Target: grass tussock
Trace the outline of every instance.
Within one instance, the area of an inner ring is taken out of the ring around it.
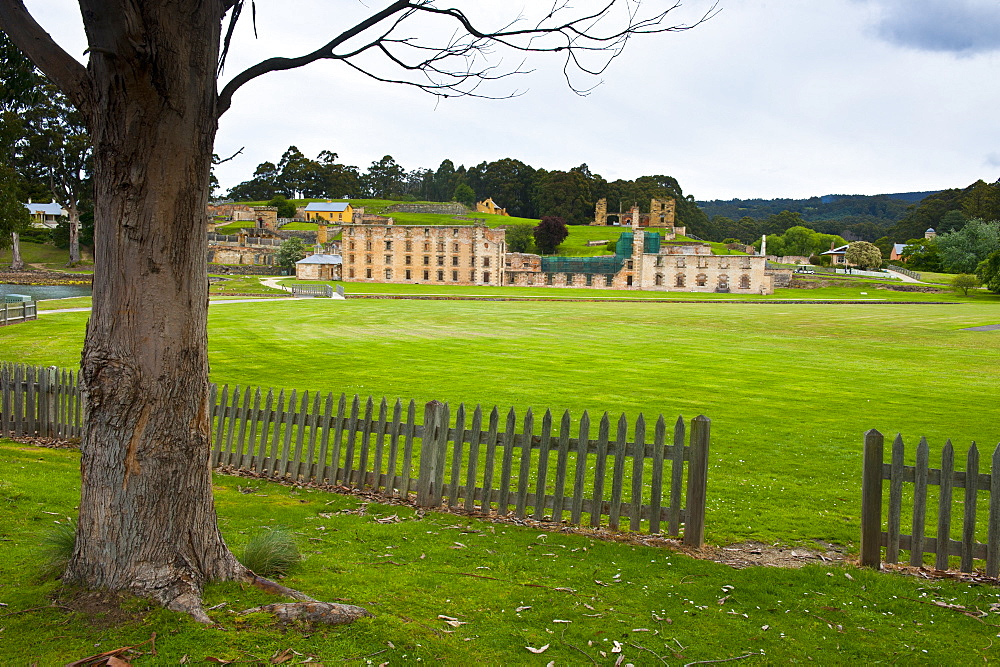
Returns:
[[[39,560],[40,574],[43,579],[55,578],[61,575],[66,568],[73,553],[76,535],[76,524],[72,520],[67,522],[55,524],[44,533],[39,546],[40,556]]]
[[[242,552],[241,563],[258,575],[266,577],[283,576],[289,573],[301,559],[300,553],[290,533],[282,529],[267,529],[254,534],[244,547]]]

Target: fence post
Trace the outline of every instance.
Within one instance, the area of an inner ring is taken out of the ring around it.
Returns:
[[[687,512],[683,540],[684,545],[700,548],[704,544],[705,512],[707,496],[707,478],[711,420],[702,414],[692,420],[691,425],[687,493]]]
[[[435,489],[438,473],[438,468],[443,465],[443,458],[440,454],[439,443],[446,442],[447,434],[447,424],[442,424],[442,415],[445,405],[441,401],[433,400],[426,404],[423,425],[417,484],[417,505],[423,507],[435,507],[434,498],[440,496],[440,489]],[[443,438],[441,433],[443,429]]]
[[[881,536],[884,441],[883,436],[879,431],[872,429],[865,433],[862,484],[861,539],[861,566],[879,569],[881,564]]]

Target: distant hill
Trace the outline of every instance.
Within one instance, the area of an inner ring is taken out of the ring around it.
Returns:
[[[893,199],[899,199],[911,203],[916,203],[928,196],[941,191],[937,190],[935,191],[912,192],[875,195],[878,197],[887,197]],[[852,197],[862,197],[865,195],[838,195],[833,194],[827,195],[820,198],[824,204],[833,203],[841,199]]]

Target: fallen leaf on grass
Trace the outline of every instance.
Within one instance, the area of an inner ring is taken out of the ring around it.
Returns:
[[[529,646],[524,647],[534,654],[538,654],[542,653],[548,649],[550,645],[546,644],[538,648],[534,648]]]
[[[106,665],[109,667],[130,667],[131,663],[121,659],[114,656],[110,656],[107,660]]]
[[[519,612],[531,609],[533,607],[529,606],[520,606],[514,611]]]
[[[561,623],[568,624],[572,622],[573,621],[568,620],[558,619],[553,619],[552,623]]]

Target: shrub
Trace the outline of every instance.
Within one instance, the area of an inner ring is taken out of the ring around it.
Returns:
[[[42,537],[39,549],[40,553],[39,564],[40,573],[43,578],[52,578],[60,576],[67,566],[71,557],[75,546],[76,528],[75,522],[70,521],[57,524],[50,528]]]
[[[267,529],[254,534],[244,547],[240,562],[256,574],[260,576],[268,577],[286,575],[300,560],[300,555],[297,547],[292,537],[287,531],[280,529]]]
[[[954,276],[951,281],[952,288],[956,291],[962,291],[964,295],[968,295],[969,289],[976,289],[980,287],[981,283],[980,279],[975,275],[962,273]]]

